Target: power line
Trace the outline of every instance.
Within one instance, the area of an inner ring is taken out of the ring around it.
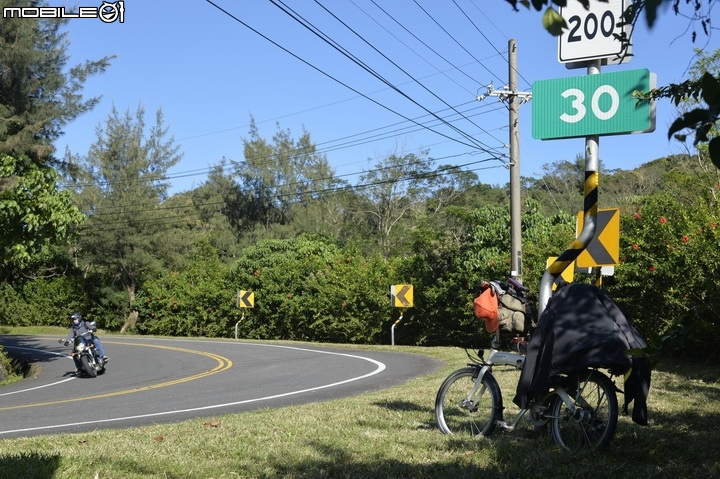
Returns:
[[[268,196],[264,199],[272,199],[298,197],[297,201],[290,201],[289,205],[302,203],[306,201],[304,197],[320,194],[332,195],[348,191],[355,191],[390,183],[416,181],[420,178],[430,178],[447,175],[462,167],[479,164],[495,160],[494,158],[490,158],[467,163],[463,165],[452,165],[419,176],[411,175],[404,177],[378,181],[354,186],[347,186],[308,191],[300,193],[294,192],[281,195]],[[91,227],[80,226],[80,230],[107,231],[114,231],[124,229],[124,226],[112,227],[108,228],[107,226],[118,225],[126,225],[131,222],[140,223],[165,224],[176,224],[185,223],[190,218],[206,214],[207,211],[191,211],[181,215],[164,215],[160,218],[137,219],[137,217],[95,224]],[[175,210],[185,208],[189,209],[219,205],[225,205],[224,200],[196,205],[185,205],[164,209],[164,208],[129,211],[126,213],[158,212],[173,209]],[[480,171],[498,167],[481,167],[465,170],[469,172]],[[94,217],[102,216],[97,213]]]
[[[292,52],[252,27],[221,7],[216,4],[211,0],[205,0],[209,3],[229,17],[263,38],[298,60],[325,76],[379,106],[409,121],[416,123],[411,119],[404,115],[381,103],[333,76]],[[431,131],[442,136],[449,137],[443,133],[427,128]],[[460,142],[470,147],[477,147],[477,145],[464,143]]]
[[[465,16],[475,29],[493,48],[498,54],[502,54],[501,53],[476,24],[476,23],[472,21],[469,15],[457,4],[456,0],[452,1]],[[496,27],[492,21],[475,3],[471,1],[473,5],[498,31],[502,31]],[[517,69],[515,69],[516,74],[526,82],[529,86],[531,83],[521,75]]]
[[[323,154],[329,151],[334,151],[343,147],[360,145],[372,141],[376,141],[371,137],[367,137],[352,142],[348,142],[345,144],[336,144],[333,146],[328,146],[315,151],[314,154]],[[295,55],[279,45],[263,35],[221,8],[211,1],[208,0],[208,2],[240,23],[269,41],[283,50],[299,59],[310,66],[323,73],[322,71],[305,61]],[[191,172],[185,173],[185,172],[175,175],[168,175],[160,179],[162,181],[173,178],[190,176],[194,176],[193,171],[202,171],[200,170],[191,170]],[[429,112],[427,113],[431,115],[439,122],[443,124],[450,124],[447,120],[439,116],[439,113]],[[402,115],[399,115],[416,125],[420,128],[433,130],[426,125],[412,119],[408,119]],[[497,153],[496,150],[491,150],[485,147],[484,150],[496,156],[496,159],[500,159],[504,154]],[[451,107],[447,105],[451,108],[460,116],[466,119],[469,119],[465,112],[458,111],[456,107]],[[456,139],[443,134],[449,141],[456,141],[462,144],[467,144]],[[393,132],[386,132],[382,138],[388,138]],[[353,91],[366,98],[368,97],[350,88]],[[353,176],[353,173],[340,176]],[[417,81],[412,76],[408,74],[413,80]],[[487,131],[483,130],[486,134],[490,134]],[[458,132],[464,135],[464,133],[458,130]],[[334,77],[330,76],[330,78],[335,79]],[[348,86],[340,82],[344,86]],[[404,128],[408,129],[411,127],[406,127]],[[326,8],[325,10],[330,13]],[[392,89],[394,87],[390,85]],[[377,134],[376,137],[381,134]],[[332,141],[338,141],[337,139]],[[213,169],[210,168],[206,170]]]
[[[488,71],[492,75],[499,80],[499,78],[495,76],[493,72],[489,69],[466,48],[444,27],[424,8],[419,4],[417,0],[412,0],[433,22],[444,32],[464,51],[480,65]]]
[[[409,133],[420,130],[422,128],[409,129],[413,126],[400,127],[406,122],[402,121],[396,123],[358,133],[337,139],[315,144],[318,148],[315,152],[315,154],[323,155],[329,152],[370,143],[395,136],[399,133]],[[176,178],[180,178],[205,175],[217,166],[180,172],[170,175],[166,175],[160,178],[144,180],[150,182],[171,180]],[[59,184],[61,187],[72,188],[78,188],[97,185],[94,183],[78,183],[72,184],[63,182]],[[477,105],[477,101],[470,101],[457,106],[456,108],[467,105]],[[365,136],[353,141],[347,141],[338,144],[338,142],[360,136]],[[501,157],[504,154],[494,149],[491,153]],[[502,107],[495,107],[487,110],[487,112],[491,112],[498,111]],[[428,115],[414,118],[419,121]],[[380,133],[382,130],[386,130],[395,127],[395,129]],[[122,182],[113,182],[112,185],[122,184]],[[352,176],[357,173],[351,173],[343,176]],[[500,140],[486,132],[486,133],[500,142]],[[129,181],[137,182],[142,180],[134,179]],[[467,111],[479,109],[473,108]]]
[[[454,125],[444,121],[430,110],[416,101],[391,82],[325,34],[299,14],[280,0],[270,0],[270,2],[293,19],[359,66],[405,98],[431,115],[433,115],[444,124],[463,136],[469,143],[460,142],[468,146],[473,146],[482,149],[488,147],[465,133]],[[329,14],[384,58],[429,92],[442,101],[439,97],[433,93],[371,44],[367,40],[325,7],[317,0],[314,1]],[[409,120],[409,118],[373,100],[376,104],[380,105]],[[425,128],[437,134],[448,137],[445,134],[426,126]]]

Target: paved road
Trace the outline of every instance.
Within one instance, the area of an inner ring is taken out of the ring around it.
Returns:
[[[0,388],[0,439],[63,432],[78,432],[103,428],[127,427],[271,407],[278,407],[344,397],[389,387],[430,372],[439,367],[441,362],[422,355],[329,348],[321,346],[295,346],[238,342],[106,336],[102,341],[110,358],[106,373],[94,379],[74,377],[74,362],[68,355],[70,350],[57,342],[58,337],[0,336],[0,343],[13,353],[32,359],[40,365],[40,373],[35,377]]]

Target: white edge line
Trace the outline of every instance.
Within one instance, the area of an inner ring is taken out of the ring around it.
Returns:
[[[279,345],[269,345],[250,343],[239,343],[245,345],[251,345],[282,348],[332,355],[336,355],[365,360],[376,365],[377,369],[364,375],[325,385],[269,396],[228,403],[184,409],[180,410],[114,418],[37,427],[3,431],[0,431],[0,435],[23,432],[63,428],[75,426],[126,421],[138,419],[171,415],[234,406],[256,402],[265,401],[300,394],[333,387],[363,379],[378,374],[386,369],[386,365],[383,363],[370,358],[350,354]]]
[[[66,382],[76,378],[72,377],[66,379],[40,386],[33,387],[12,392],[0,394],[0,397],[16,394],[27,392],[52,386]],[[69,358],[71,358],[71,356],[65,354],[48,351],[34,348],[30,348],[13,346],[4,346],[5,349],[13,349],[31,351],[39,351],[45,354]]]

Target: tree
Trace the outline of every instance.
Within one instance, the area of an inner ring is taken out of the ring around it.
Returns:
[[[575,161],[559,160],[553,163],[543,165],[541,178],[537,179],[531,178],[523,178],[524,187],[526,191],[526,195],[538,201],[545,207],[545,211],[552,212],[561,211],[572,214],[581,208],[584,189],[584,177],[585,159],[577,155]]]
[[[233,227],[232,221],[236,216],[236,206],[242,195],[233,175],[225,172],[226,165],[224,161],[211,169],[205,182],[199,187],[188,194],[194,211],[198,218],[194,229],[204,233],[210,243],[218,252],[222,260],[229,261],[236,257],[240,250],[237,233]]]
[[[62,128],[79,115],[93,108],[99,98],[83,99],[82,93],[83,84],[89,76],[103,72],[109,64],[111,57],[106,57],[67,69],[68,58],[67,51],[69,43],[66,32],[61,33],[60,28],[66,21],[51,19],[30,20],[19,18],[3,18],[0,24],[0,156],[9,155],[18,158],[25,155],[32,162],[42,165],[51,161],[54,152],[53,141],[62,135]],[[45,2],[34,0],[0,0],[0,7],[45,7]],[[13,179],[0,180],[0,190],[11,187]]]
[[[17,18],[3,18],[0,22],[0,228],[3,232],[0,242],[2,278],[17,275],[33,256],[46,251],[55,243],[63,243],[73,225],[81,221],[82,217],[72,205],[67,193],[58,191],[58,174],[52,169],[54,148],[52,144],[62,133],[63,126],[94,106],[98,98],[83,99],[82,92],[83,85],[88,76],[102,72],[109,64],[109,57],[67,69],[68,34],[59,32],[64,21],[53,19],[32,20]],[[28,0],[0,0],[0,7],[43,7],[44,2]]]
[[[255,121],[251,118],[249,138],[243,140],[245,161],[234,162],[235,170],[239,178],[242,197],[238,199],[235,221],[242,229],[249,230],[256,226],[269,230],[276,225],[286,225],[293,219],[292,214],[293,206],[304,206],[336,188],[340,185],[324,154],[317,153],[316,147],[307,131],[298,139],[293,139],[289,130],[281,130],[279,126],[271,144],[261,137]]]
[[[359,195],[365,198],[365,203],[358,207],[358,216],[374,233],[383,256],[387,258],[391,255],[393,248],[392,234],[401,221],[407,221],[413,213],[419,212],[425,200],[430,197],[432,188],[437,179],[437,175],[432,167],[432,162],[424,151],[419,155],[410,153],[403,156],[393,154],[378,162],[373,169],[360,176],[360,183],[356,188]]]
[[[162,269],[170,227],[176,219],[162,207],[169,185],[166,179],[167,170],[182,158],[172,138],[166,139],[167,129],[163,124],[162,112],[158,109],[155,125],[146,132],[143,107],[139,107],[134,115],[127,111],[123,116],[114,107],[103,126],[97,127],[97,141],[92,145],[86,157],[70,156],[68,160],[78,166],[78,203],[88,219],[80,233],[78,244],[78,255],[87,270],[97,273],[124,290],[126,303],[118,306],[122,311],[133,311],[136,290],[143,279]]]
[[[72,203],[70,192],[58,190],[59,175],[55,170],[47,166],[40,166],[24,156],[17,158],[5,155],[0,161],[0,177],[7,179],[4,189],[0,189],[0,223],[3,232],[0,236],[0,276],[7,279],[15,271],[28,263],[32,257],[50,248],[53,244],[61,242],[66,238],[73,226],[81,223],[84,217]]]
[[[671,84],[653,89],[648,92],[634,92],[639,101],[648,101],[667,97],[677,105],[689,97],[704,102],[707,108],[701,106],[681,115],[673,122],[668,131],[668,139],[675,137],[683,142],[686,135],[679,133],[687,129],[694,131],[695,143],[707,143],[709,156],[716,167],[720,168],[720,137],[715,126],[720,119],[720,74],[706,71],[699,77],[689,79],[679,84]],[[711,0],[704,2],[700,0],[637,0],[630,3],[623,15],[621,23],[635,25],[643,16],[649,28],[653,28],[659,12],[665,7],[671,5],[673,13],[688,20],[688,31],[694,44],[698,34],[698,23],[705,36],[710,37],[712,31],[711,12],[717,1]],[[566,6],[568,0],[506,0],[516,11],[518,2],[527,8],[533,7],[538,11],[546,7],[542,20],[543,25],[550,34],[558,36],[568,27],[567,23],[552,6]],[[575,0],[587,8],[591,0]],[[630,39],[621,37],[620,41],[630,44]],[[592,0],[600,2],[608,0]]]

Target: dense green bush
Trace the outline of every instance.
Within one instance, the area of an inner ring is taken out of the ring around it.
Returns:
[[[0,324],[15,326],[45,325],[70,326],[69,318],[73,311],[84,311],[90,301],[85,291],[83,278],[72,276],[56,276],[51,278],[40,278],[29,281],[17,281],[12,284],[5,282],[0,284]]]
[[[238,326],[242,337],[258,339],[282,339],[370,344],[387,342],[392,316],[388,295],[394,275],[392,266],[379,258],[368,259],[341,248],[326,240],[301,237],[288,240],[266,240],[248,248],[233,266],[230,275],[231,282],[237,289],[255,292],[255,308],[247,309],[244,321]]]
[[[190,258],[190,265],[186,270],[179,272],[172,271],[146,283],[137,296],[136,300],[139,316],[136,326],[138,332],[146,334],[181,336],[229,337],[239,314],[235,307],[234,290],[226,279],[226,268],[218,259],[217,251],[206,242],[202,242],[196,248]]]
[[[692,348],[703,347],[709,338],[716,338],[720,332],[720,216],[717,205],[698,197],[691,210],[669,195],[645,198],[636,212],[621,216],[621,264],[616,269],[616,274],[609,282],[608,289],[625,313],[642,333],[658,341],[670,339],[672,347],[692,354]]]

